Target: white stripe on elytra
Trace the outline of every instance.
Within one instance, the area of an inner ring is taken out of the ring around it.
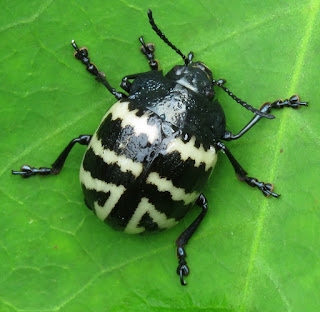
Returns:
[[[142,163],[134,162],[132,159],[128,158],[124,155],[117,155],[115,152],[105,148],[104,147],[101,140],[98,139],[96,135],[94,135],[91,140],[90,142],[90,146],[95,154],[103,159],[105,163],[110,164],[114,163],[117,164],[122,172],[126,172],[130,171],[136,178],[140,175],[143,170],[143,166]]]
[[[173,185],[172,181],[165,178],[161,178],[158,173],[154,172],[151,172],[147,178],[146,183],[155,185],[157,188],[159,192],[169,192],[173,200],[178,201],[184,201],[184,204],[187,205],[195,201],[199,195],[199,193],[198,192],[186,193],[184,189],[183,188],[179,188]]]
[[[103,118],[103,120],[110,114],[112,114],[112,120],[121,119],[121,125],[123,128],[127,126],[131,126],[134,130],[134,134],[138,136],[140,134],[145,134],[147,137],[149,142],[152,143],[159,138],[159,130],[157,126],[148,124],[148,120],[150,115],[146,113],[139,117],[135,114],[139,111],[137,109],[133,110],[129,110],[129,102],[122,102],[118,101],[108,110],[106,114]]]
[[[109,215],[111,211],[115,206],[126,189],[123,185],[117,185],[105,182],[91,176],[90,172],[84,170],[83,166],[81,166],[80,173],[80,180],[84,186],[88,189],[106,193],[110,192],[110,195],[103,206],[98,205],[98,203],[94,201],[94,206],[96,214],[102,221]]]
[[[194,167],[199,167],[201,163],[205,163],[205,170],[207,171],[215,166],[217,159],[216,149],[212,146],[206,151],[201,143],[198,149],[195,145],[195,138],[194,136],[185,144],[180,138],[176,138],[170,142],[167,146],[166,151],[169,154],[175,151],[179,152],[181,159],[185,161],[189,158],[195,161]]]
[[[130,234],[137,234],[145,231],[145,227],[139,227],[138,225],[146,212],[150,217],[161,229],[174,227],[173,226],[178,222],[173,218],[168,219],[165,214],[157,210],[155,206],[149,202],[148,198],[143,197],[137,207],[134,213],[126,227],[124,231]]]

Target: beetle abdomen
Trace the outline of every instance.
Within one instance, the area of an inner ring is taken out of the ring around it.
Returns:
[[[208,178],[216,161],[216,151],[212,146],[207,151],[193,136],[181,133],[181,130],[176,131],[172,125],[162,120],[159,116],[147,109],[138,108],[131,102],[116,102],[104,117],[98,129],[91,139],[80,170],[80,178],[87,206],[95,212],[98,217],[116,229],[132,233],[165,229],[172,227],[184,216],[195,201]]]

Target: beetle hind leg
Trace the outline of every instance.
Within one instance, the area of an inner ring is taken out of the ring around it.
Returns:
[[[142,36],[138,38],[142,45],[140,48],[140,51],[145,55],[149,63],[151,70],[158,70],[159,64],[159,63],[156,59],[155,61],[155,57],[154,53],[155,47],[153,43],[145,43],[143,38]]]
[[[187,265],[187,263],[185,259],[186,257],[186,253],[184,247],[192,236],[200,224],[207,212],[207,200],[203,194],[200,194],[196,202],[196,204],[200,206],[202,209],[201,213],[198,216],[186,230],[180,235],[176,241],[177,251],[177,255],[179,262],[178,268],[177,269],[177,273],[180,277],[180,281],[183,286],[187,284],[185,280],[184,281],[184,276],[187,276],[189,273],[189,269]]]

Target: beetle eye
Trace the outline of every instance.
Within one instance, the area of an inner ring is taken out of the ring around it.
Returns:
[[[208,91],[206,91],[206,97],[211,98],[209,99],[213,99],[215,94],[213,89],[212,89]]]

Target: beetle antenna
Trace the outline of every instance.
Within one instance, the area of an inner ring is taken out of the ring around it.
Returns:
[[[185,65],[187,65],[192,61],[184,55],[176,46],[172,44],[162,32],[157,26],[154,21],[152,14],[152,12],[149,8],[148,11],[148,15],[149,21],[152,27],[152,28],[163,41],[168,45],[177,53],[182,57],[185,63]]]
[[[213,85],[217,86],[224,90],[229,96],[243,107],[257,115],[270,119],[274,119],[275,117],[275,116],[254,108],[246,102],[237,97],[227,88],[223,85],[227,82],[225,81],[227,80],[221,79],[217,80],[213,80]]]

